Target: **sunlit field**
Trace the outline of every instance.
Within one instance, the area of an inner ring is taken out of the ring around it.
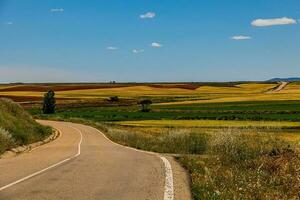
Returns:
[[[194,96],[201,96],[201,94],[214,94],[220,97],[222,94],[231,96],[237,94],[252,94],[263,93],[272,89],[278,85],[273,83],[267,84],[254,84],[244,84],[212,86],[208,84],[204,85],[198,84],[146,84],[138,85],[130,84],[124,85],[120,84],[112,85],[113,84],[99,85],[87,85],[83,88],[82,85],[54,85],[50,86],[38,85],[7,85],[9,86],[1,85],[0,88],[0,95],[17,96],[23,96],[25,97],[30,96],[39,97],[48,89],[57,89],[56,94],[58,98],[96,98],[107,97],[113,95],[117,95],[121,97],[146,96]]]
[[[165,127],[169,126],[186,127],[205,127],[226,128],[233,128],[231,127],[240,128],[254,127],[259,128],[300,128],[300,122],[286,122],[264,121],[241,121],[219,120],[145,120],[143,121],[126,121],[120,122],[118,123],[122,125],[137,126],[154,126]]]
[[[56,97],[63,100],[87,100],[104,99],[110,96],[118,96],[122,98],[155,98],[153,99],[162,98],[162,101],[156,101],[161,105],[171,105],[188,104],[233,102],[252,101],[295,100],[300,100],[300,85],[296,83],[289,83],[283,90],[276,92],[271,92],[279,85],[275,83],[238,83],[229,85],[222,84],[218,85],[204,84],[139,84],[98,84],[82,85],[84,84],[62,85],[0,85],[0,96],[5,96],[28,99],[29,97],[40,99],[43,95],[43,93],[49,89],[54,89],[56,92]]]
[[[300,111],[300,83],[290,83],[279,91],[275,91],[282,83],[255,83],[199,83],[165,84],[96,84],[0,85],[0,96],[9,97],[19,102],[32,114],[37,118],[78,122],[93,126],[103,131],[110,139],[123,145],[145,150],[174,155],[190,174],[192,192],[195,199],[253,199],[253,194],[256,199],[296,199],[300,184],[299,180],[293,177],[299,177]],[[41,113],[41,106],[43,93],[52,88],[56,94],[57,105],[56,114],[46,115]],[[148,99],[152,101],[150,112],[142,112],[138,101]],[[117,96],[118,100],[113,102],[108,99],[113,96]]]

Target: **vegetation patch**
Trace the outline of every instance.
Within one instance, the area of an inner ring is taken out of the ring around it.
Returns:
[[[10,100],[6,99],[0,99],[0,154],[7,150],[17,146],[29,144],[37,141],[42,140],[51,134],[52,132],[51,128],[43,126],[37,123],[20,105],[15,103]]]
[[[192,182],[192,193],[196,199],[291,199],[298,199],[300,194],[299,192],[300,182],[298,178],[300,175],[299,167],[300,163],[298,148],[295,144],[287,142],[269,134],[265,135],[257,134],[254,130],[251,135],[243,133],[239,131],[223,130],[209,139],[206,153],[204,155],[187,155],[179,158],[179,161],[190,171]]]

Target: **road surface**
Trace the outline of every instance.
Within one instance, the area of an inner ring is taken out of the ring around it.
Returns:
[[[75,200],[96,199],[111,200],[109,199],[124,200],[140,200],[147,199],[152,200],[159,199],[163,200],[180,199],[190,199],[190,195],[188,191],[188,186],[184,172],[178,166],[174,166],[177,175],[173,178],[173,168],[165,157],[138,151],[115,144],[110,141],[102,134],[97,130],[88,126],[66,122],[40,121],[46,125],[50,125],[59,130],[61,133],[60,137],[52,142],[41,146],[28,153],[24,153],[18,156],[4,159],[0,159],[0,200],[43,200],[70,199]],[[172,165],[176,165],[175,161],[171,161]],[[173,182],[174,180],[182,183],[178,184]]]

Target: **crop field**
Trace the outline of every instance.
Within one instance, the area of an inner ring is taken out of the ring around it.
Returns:
[[[191,189],[195,199],[259,199],[298,199],[300,183],[295,177],[300,177],[299,171],[300,127],[300,83],[289,83],[281,90],[276,90],[282,83],[241,83],[236,83],[187,83],[101,84],[35,84],[13,85],[0,85],[0,96],[11,98],[19,102],[32,114],[37,118],[78,122],[91,125],[103,131],[110,139],[123,145],[155,152],[174,154],[178,160],[189,172],[192,184]],[[52,88],[56,92],[57,108],[55,114],[47,115],[41,113],[41,105],[44,92]],[[150,112],[142,112],[138,101],[149,98],[153,103],[150,107]],[[117,96],[118,100],[113,102],[108,99],[113,96]]]
[[[200,94],[209,94],[213,96],[216,95],[222,98],[222,94],[229,97],[235,94],[263,93],[277,86],[274,84],[256,84],[241,84],[233,85],[215,86],[196,84],[126,84],[94,84],[62,85],[14,85],[0,86],[0,95],[17,96],[22,96],[26,97],[30,96],[35,97],[41,97],[43,93],[52,88],[56,93],[58,98],[96,98],[107,97],[112,95],[116,95],[122,97],[151,96],[174,96],[197,97],[202,95]]]
[[[300,85],[296,83],[289,83],[283,90],[276,92],[271,92],[279,85],[276,83],[251,83],[221,84],[217,85],[209,84],[186,84],[180,84],[65,84],[44,84],[5,85],[0,85],[0,96],[4,97],[6,96],[18,99],[18,101],[22,101],[41,100],[44,92],[52,88],[56,93],[56,97],[60,99],[71,100],[87,100],[104,99],[110,96],[118,96],[121,98],[127,98],[131,99],[136,98],[153,98],[158,103],[164,105],[183,105],[190,104],[232,102],[257,101],[288,100],[300,100]]]
[[[177,127],[201,127],[210,128],[208,127],[217,128],[247,128],[251,127],[260,128],[300,128],[300,122],[286,122],[264,121],[241,121],[219,120],[145,120],[143,121],[126,121],[118,122],[118,124],[130,126],[149,127],[157,126],[162,127],[174,126]]]

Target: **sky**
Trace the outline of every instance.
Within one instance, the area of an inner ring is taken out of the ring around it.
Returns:
[[[177,82],[232,81],[265,80],[276,77],[295,77],[300,76],[300,0],[162,0],[52,0],[0,0],[0,82],[4,83],[11,82],[104,82],[113,80],[119,82]]]

